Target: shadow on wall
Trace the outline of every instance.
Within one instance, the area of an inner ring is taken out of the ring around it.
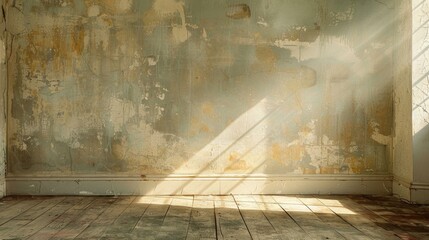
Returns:
[[[22,14],[20,33],[14,37],[9,63],[10,102],[8,176],[62,176],[107,175],[111,176],[190,175],[215,175],[338,174],[375,174],[389,172],[386,150],[391,135],[392,117],[391,87],[392,57],[392,28],[395,18],[391,6],[369,1],[302,2],[297,0],[281,1],[245,1],[235,4],[224,1],[174,1],[170,0],[142,1],[77,1],[57,2],[17,2],[11,8]]]

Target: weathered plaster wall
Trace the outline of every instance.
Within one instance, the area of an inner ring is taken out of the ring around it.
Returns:
[[[413,15],[413,86],[412,90],[413,114],[413,143],[414,165],[415,172],[414,181],[419,182],[424,182],[429,183],[429,175],[427,171],[429,168],[429,49],[429,3],[425,1],[421,4],[417,1],[413,1],[414,8]]]
[[[394,49],[394,125],[393,151],[393,174],[395,178],[394,193],[405,199],[410,200],[409,184],[413,181],[413,168],[412,137],[412,109],[411,105],[412,101],[412,88],[411,84],[412,70],[412,16],[412,8],[411,1],[396,1],[397,16],[396,21],[395,40],[396,46]]]
[[[8,142],[8,174],[12,176],[33,175],[53,175],[110,174],[114,175],[259,173],[264,174],[366,174],[385,173],[391,170],[390,157],[392,120],[393,38],[395,18],[394,5],[389,1],[362,0],[358,1],[245,0],[241,1],[175,0],[134,1],[37,0],[16,2],[6,10],[13,17],[9,31],[13,35],[8,58],[9,101]]]
[[[7,122],[7,86],[6,67],[6,63],[5,56],[6,58],[5,41],[5,35],[6,37],[5,28],[5,17],[3,11],[0,14],[0,197],[4,196],[6,192],[5,176],[6,170],[6,144],[7,140],[6,136]],[[3,7],[4,1],[0,0],[0,7]]]
[[[412,41],[413,43],[412,54],[413,58],[412,79],[412,123],[413,145],[413,183],[411,196],[412,200],[421,203],[429,203],[429,175],[427,171],[429,168],[429,84],[429,61],[429,39],[428,35],[429,31],[429,4],[425,1],[417,1],[413,0],[413,13],[412,17],[413,27]]]

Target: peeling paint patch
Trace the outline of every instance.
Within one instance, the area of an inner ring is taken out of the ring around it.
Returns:
[[[347,21],[351,21],[353,18],[354,13],[354,9],[355,8],[351,7],[344,11],[338,12],[331,11],[329,14],[331,21],[330,25],[332,26],[336,26],[343,22]]]
[[[246,4],[236,4],[228,6],[226,14],[227,17],[234,19],[241,19],[250,18],[251,16],[251,12],[250,7]]]
[[[93,6],[89,6],[88,9],[87,13],[88,17],[96,17],[100,15],[100,6],[96,5],[91,5]]]
[[[263,17],[258,17],[258,19],[257,23],[260,25],[264,27],[268,27],[268,24]]]
[[[287,32],[282,33],[282,38],[280,39],[275,40],[274,45],[283,48],[289,45],[296,45],[300,43],[311,43],[315,41],[319,37],[320,33],[320,26],[316,23],[315,22],[313,26],[294,26],[289,28]]]
[[[17,25],[9,27],[17,34],[11,38],[12,32],[7,32],[10,52],[5,55],[10,63],[8,71],[10,111],[9,143],[9,174],[106,174],[117,175],[250,173],[259,174],[355,174],[383,172],[387,169],[386,146],[381,135],[389,136],[391,127],[391,73],[393,60],[390,53],[391,29],[364,24],[367,19],[393,19],[391,9],[371,5],[365,0],[359,4],[342,2],[341,6],[323,1],[304,1],[295,6],[288,1],[274,0],[264,4],[258,1],[228,5],[222,2],[207,0],[190,1],[172,0],[137,1],[126,0],[56,1],[24,1],[18,6]],[[368,127],[368,118],[378,123],[376,131]],[[332,25],[333,18],[342,22]]]
[[[373,121],[371,121],[370,123],[370,127],[374,130],[373,131],[371,135],[371,138],[375,141],[379,143],[387,146],[391,146],[392,142],[392,137],[390,136],[386,136],[380,133],[379,124]]]

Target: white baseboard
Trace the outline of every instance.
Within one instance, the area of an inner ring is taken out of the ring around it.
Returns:
[[[179,195],[238,194],[377,194],[388,195],[392,194],[392,176],[388,175],[302,175],[298,176],[262,175],[222,175],[198,176],[171,175],[167,176],[116,177],[101,176],[95,177],[76,176],[64,177],[55,176],[43,177],[32,176],[6,177],[7,195]]]
[[[429,183],[421,183],[413,182],[411,185],[410,189],[411,195],[411,201],[418,204],[429,204]]]
[[[408,202],[412,201],[411,200],[410,189],[410,184],[395,177],[393,180],[392,185],[393,195],[399,198]]]
[[[392,184],[393,190],[394,195],[395,195],[411,203],[420,204],[429,204],[429,183],[425,183],[409,182],[399,179],[395,177]]]

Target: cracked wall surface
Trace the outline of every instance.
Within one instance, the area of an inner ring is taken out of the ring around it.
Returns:
[[[429,112],[429,3],[425,1],[413,1],[413,50],[412,97],[413,147],[414,180],[415,182],[420,183],[424,182],[429,183],[429,175],[426,173],[429,168]]]
[[[172,0],[134,1],[39,0],[35,1],[15,1],[7,7],[6,25],[8,32],[8,97],[9,102],[8,135],[8,172],[9,176],[46,175],[87,175],[229,174],[376,174],[389,172],[392,135],[393,24],[395,20],[394,7],[389,1],[351,1],[249,0],[240,2],[199,0],[176,1]]]

